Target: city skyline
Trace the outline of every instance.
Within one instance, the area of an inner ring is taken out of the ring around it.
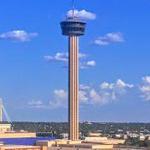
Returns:
[[[149,9],[150,3],[146,0],[119,2],[119,0],[103,1],[94,0],[82,1],[77,0],[75,14],[88,22],[88,27],[85,38],[81,38],[81,44],[79,57],[80,61],[80,121],[99,121],[103,122],[107,121],[122,122],[150,122],[149,114],[150,112],[150,75],[149,66],[150,62],[149,28],[150,23],[149,18]],[[47,0],[43,2],[34,2],[14,0],[12,3],[5,0],[0,7],[0,50],[1,48],[0,61],[1,74],[0,83],[0,95],[9,115],[12,120],[27,121],[67,121],[67,78],[68,56],[66,39],[61,36],[61,32],[59,22],[71,14],[71,1],[59,1],[51,2]]]

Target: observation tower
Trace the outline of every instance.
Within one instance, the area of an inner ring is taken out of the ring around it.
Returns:
[[[61,24],[62,34],[68,37],[68,45],[69,61],[69,65],[68,86],[68,94],[69,92],[68,98],[69,100],[68,105],[69,103],[68,112],[69,130],[69,140],[75,141],[79,139],[79,95],[78,97],[79,89],[79,56],[78,58],[79,52],[79,37],[84,35],[85,31],[86,23],[78,17],[76,16],[74,6],[74,0],[73,3],[72,16],[67,17],[66,20],[63,21],[59,24]]]

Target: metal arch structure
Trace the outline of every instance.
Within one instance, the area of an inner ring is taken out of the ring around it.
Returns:
[[[11,123],[11,120],[6,110],[4,104],[3,106],[3,102],[1,98],[0,101],[0,122],[1,122],[5,121],[3,120],[3,116],[7,117],[6,118],[6,121],[10,123]]]

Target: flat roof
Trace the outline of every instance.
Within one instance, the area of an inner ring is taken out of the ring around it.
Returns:
[[[0,138],[0,143],[4,143],[6,145],[24,145],[31,146],[35,145],[37,141],[42,140],[50,140],[48,141],[53,140],[56,138],[50,137],[37,137],[29,138],[31,137],[27,138]]]

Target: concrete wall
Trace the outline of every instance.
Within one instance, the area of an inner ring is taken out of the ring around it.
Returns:
[[[9,132],[7,133],[0,133],[0,138],[26,138],[30,137],[28,138],[32,137],[36,137],[36,133],[28,133],[24,132],[26,133],[20,132]]]
[[[0,146],[0,150],[46,150],[42,148],[43,147],[37,146],[24,146],[10,145],[2,145],[4,146]]]

